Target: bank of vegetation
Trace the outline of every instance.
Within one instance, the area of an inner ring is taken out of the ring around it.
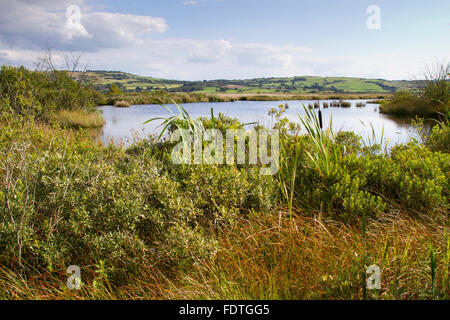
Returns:
[[[260,175],[261,166],[245,165],[175,165],[170,158],[174,143],[154,138],[143,139],[126,148],[114,145],[103,146],[69,116],[58,113],[89,112],[97,97],[95,92],[64,73],[36,73],[21,68],[3,67],[0,76],[0,298],[13,299],[371,299],[449,299],[449,268],[450,256],[449,213],[450,167],[449,140],[441,138],[449,129],[449,118],[436,125],[430,137],[386,150],[374,137],[369,145],[352,132],[321,131],[313,110],[306,109],[303,130],[283,117],[285,106],[273,110],[280,133],[281,154],[278,173],[273,176]],[[382,273],[381,290],[365,290],[365,270],[372,264],[380,266]],[[201,118],[204,128],[244,127],[236,119],[212,115],[211,119]],[[82,290],[67,290],[68,265],[81,266]],[[184,122],[192,120],[187,115],[177,123],[188,128]]]
[[[399,116],[408,116],[437,117],[446,113],[450,108],[450,64],[438,64],[427,69],[422,80],[415,81],[415,85],[412,90],[406,91],[402,90],[397,92],[389,99],[382,104],[380,111],[384,113]]]
[[[285,93],[263,94],[256,94],[252,93],[248,94],[208,93],[197,93],[169,92],[162,90],[147,92],[122,92],[119,87],[112,85],[107,93],[98,93],[99,97],[96,101],[98,105],[114,105],[125,102],[128,105],[161,104],[170,104],[174,102],[181,104],[188,103],[228,102],[243,101],[267,101],[312,100],[334,100],[339,101],[346,100],[369,99],[385,99],[390,97],[390,94],[381,95],[379,94],[299,94]]]

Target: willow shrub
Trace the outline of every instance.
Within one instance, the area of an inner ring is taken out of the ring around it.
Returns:
[[[76,110],[87,109],[93,106],[96,95],[95,91],[84,84],[71,78],[68,73],[64,71],[42,72],[29,70],[23,67],[2,66],[0,73],[0,97],[8,102],[8,104],[2,104],[2,112],[8,111],[21,116],[33,116],[37,119],[48,119],[48,116],[55,111],[62,110]]]
[[[50,135],[42,129],[28,127],[4,126],[0,135],[0,162],[3,169],[0,173],[0,246],[2,263],[42,267],[50,270],[64,268],[73,264],[83,267],[99,265],[105,266],[110,278],[122,282],[126,276],[138,271],[143,262],[149,260],[167,265],[181,267],[190,265],[194,257],[212,258],[217,250],[216,233],[235,222],[249,210],[271,210],[276,189],[272,180],[259,174],[257,169],[241,169],[225,166],[173,166],[168,170],[169,165],[162,156],[159,160],[157,146],[146,148],[135,148],[131,153],[115,147],[104,148],[91,141],[86,134],[73,133],[69,139],[67,131],[52,130]]]

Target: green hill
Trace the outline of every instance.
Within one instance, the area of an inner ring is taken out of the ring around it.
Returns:
[[[242,80],[221,80],[195,81],[187,81],[171,80],[140,76],[118,71],[106,71],[88,70],[85,77],[93,84],[95,88],[101,91],[108,91],[110,84],[116,84],[125,92],[131,92],[154,91],[162,90],[170,92],[222,93],[249,93],[253,94],[264,93],[391,93],[403,88],[407,88],[411,85],[409,81],[391,81],[380,79],[370,79],[343,77],[325,77],[303,76],[283,78],[261,78]]]

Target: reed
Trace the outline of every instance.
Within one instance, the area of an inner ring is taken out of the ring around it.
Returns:
[[[97,112],[90,112],[82,110],[76,110],[72,111],[68,110],[64,110],[54,114],[50,116],[51,121],[55,122],[65,127],[80,128],[98,128],[104,125],[105,121],[101,115]]]
[[[116,101],[114,104],[115,107],[123,108],[127,108],[130,107],[131,104],[127,101],[123,100],[118,100],[120,101]]]

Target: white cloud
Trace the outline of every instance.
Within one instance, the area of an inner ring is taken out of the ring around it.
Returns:
[[[142,75],[173,79],[188,80],[196,80],[226,78],[231,79],[282,76],[299,76],[303,75],[368,77],[394,79],[410,79],[412,75],[417,74],[417,66],[423,66],[422,62],[428,62],[425,56],[421,57],[401,52],[388,54],[377,54],[354,56],[337,57],[315,54],[310,48],[293,46],[276,46],[256,43],[250,44],[237,44],[224,40],[214,40],[206,41],[202,40],[169,38],[160,40],[150,39],[141,44],[131,39],[127,46],[111,48],[101,48],[97,51],[83,52],[82,65],[87,64],[88,69],[120,70]],[[21,64],[32,66],[40,53],[34,50],[5,48],[0,50],[0,63]],[[65,52],[54,50],[54,62],[63,68]]]
[[[72,50],[83,54],[82,61],[91,69],[120,70],[139,74],[172,79],[195,80],[225,78],[246,78],[305,75],[370,77],[394,79],[409,78],[416,72],[415,68],[423,66],[423,62],[428,62],[433,55],[428,52],[409,51],[384,54],[349,55],[340,57],[333,53],[313,52],[312,48],[301,46],[274,45],[263,43],[236,43],[226,39],[203,40],[180,38],[167,38],[153,39],[152,35],[164,33],[169,28],[164,18],[98,11],[89,6],[82,0],[22,0],[12,1],[0,0],[0,63],[33,66],[45,45],[53,46],[54,60],[57,65],[64,67],[64,56]],[[71,4],[78,5],[81,9],[80,22],[83,28],[70,28],[67,24],[66,9]],[[192,1],[200,3],[204,0]]]
[[[187,59],[190,62],[208,63],[212,62],[216,62],[220,60],[232,47],[231,43],[228,41],[220,39],[222,40],[206,41],[202,42],[198,41],[193,41],[192,46],[193,48],[189,50],[189,53]]]
[[[128,14],[124,14],[101,12],[94,12],[85,14],[84,24],[86,28],[93,36],[92,43],[88,43],[95,48],[122,47],[131,44],[143,44],[147,37],[152,34],[165,32],[168,28],[168,26],[163,18],[157,18]]]
[[[232,52],[237,58],[239,64],[249,66],[249,65],[258,67],[275,68],[286,68],[291,66],[293,61],[293,56],[294,56],[300,53],[308,53],[312,51],[310,48],[302,47],[276,46],[264,44],[241,44],[239,45],[233,46]]]
[[[41,48],[46,45],[63,50],[73,50],[94,51],[103,48],[114,48],[123,47],[130,44],[141,44],[152,34],[165,32],[169,27],[163,18],[135,15],[93,11],[80,0],[63,1],[49,0],[27,1],[29,0],[5,1],[1,0],[0,5],[2,9],[0,13],[0,38],[2,42],[12,48],[29,49]],[[80,16],[75,18],[75,25],[71,20],[75,12],[66,12],[70,5],[81,8]]]
[[[221,0],[187,0],[182,3],[187,6],[198,5],[202,3],[220,2],[222,2],[222,0]]]

